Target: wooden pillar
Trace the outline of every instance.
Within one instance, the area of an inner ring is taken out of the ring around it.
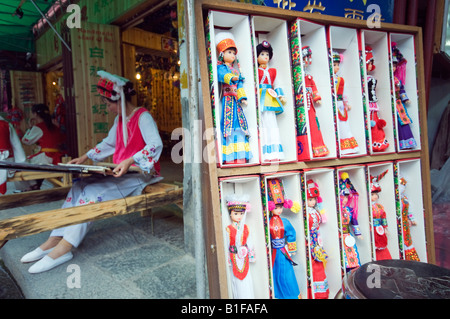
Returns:
[[[406,13],[407,1],[405,0],[395,0],[394,9],[393,23],[400,24],[405,24],[406,19],[405,18]]]

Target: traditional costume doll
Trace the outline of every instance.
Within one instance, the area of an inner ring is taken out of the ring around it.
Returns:
[[[407,111],[406,105],[410,104],[410,101],[406,94],[404,86],[405,85],[406,65],[407,61],[397,47],[395,42],[392,42],[392,56],[394,79],[394,86],[396,103],[397,121],[398,125],[397,126],[400,150],[409,149],[414,149],[417,145],[416,141],[412,133],[410,125],[412,120]]]
[[[388,172],[387,170],[382,173],[376,176],[370,176],[371,202],[372,200],[372,215],[374,231],[374,236],[376,256],[376,260],[392,259],[391,255],[388,248],[388,237],[387,239],[388,231],[388,225],[386,217],[386,212],[383,206],[377,202],[379,198],[379,193],[381,192],[381,188],[379,182],[386,174]]]
[[[216,46],[219,53],[217,69],[218,77],[218,81],[221,85],[222,116],[220,121],[222,137],[222,162],[227,164],[240,163],[247,163],[252,157],[252,153],[250,149],[249,139],[250,135],[247,121],[242,106],[247,105],[247,98],[243,86],[244,79],[240,73],[239,66],[237,59],[237,48],[232,34],[228,32],[221,32],[216,35]]]
[[[23,162],[26,160],[26,156],[19,138],[12,124],[8,123],[1,115],[0,117],[0,161],[6,161]],[[5,194],[7,190],[7,186],[8,170],[0,170],[0,194]]]
[[[342,172],[340,177],[339,184],[340,205],[341,211],[342,238],[344,255],[344,259],[346,271],[360,267],[361,265],[359,254],[354,235],[358,238],[362,238],[358,222],[358,201],[359,195],[357,191],[354,187],[349,178],[348,173]],[[351,232],[352,229],[353,235]]]
[[[409,209],[410,205],[409,201],[405,194],[406,185],[407,183],[406,179],[402,178],[400,180],[399,188],[401,204],[402,222],[403,243],[404,247],[403,247],[405,254],[405,259],[408,260],[420,261],[416,250],[413,244],[410,227],[417,225],[413,215],[412,214]]]
[[[293,266],[298,266],[292,259],[291,254],[295,254],[297,250],[296,236],[296,232],[289,220],[280,216],[283,212],[283,208],[287,208],[296,213],[300,210],[299,203],[293,201],[285,198],[282,181],[276,178],[267,180],[268,192],[269,199],[268,204],[268,208],[271,213],[269,224],[271,247],[274,296],[278,299],[294,299],[301,298],[300,292],[294,270]]]
[[[332,57],[333,61],[334,81],[334,88],[336,95],[337,106],[338,116],[338,124],[340,143],[340,154],[345,155],[355,153],[357,153],[359,150],[358,144],[350,129],[349,116],[348,112],[351,108],[347,101],[344,90],[345,82],[343,78],[337,75],[340,68],[340,64],[343,60],[343,56],[339,53],[337,51],[333,51],[333,55]]]
[[[104,176],[99,174],[95,174],[75,182],[68,194],[62,208],[66,208],[133,196],[141,194],[143,189],[149,184],[155,183],[161,180],[159,160],[163,146],[156,123],[151,115],[145,108],[134,106],[131,102],[132,96],[136,94],[132,82],[117,75],[111,74],[105,71],[97,71],[100,79],[97,85],[97,91],[103,101],[107,106],[108,112],[117,114],[113,125],[106,138],[85,154],[72,160],[68,164],[82,164],[89,159],[95,162],[99,162],[111,156],[116,166],[113,170],[113,175]],[[91,224],[89,222],[60,228],[52,231],[47,241],[37,248],[23,256],[21,261],[25,263],[38,261],[28,269],[30,273],[40,273],[51,269],[72,259],[73,255],[71,251],[73,247],[78,247],[86,235]],[[142,174],[126,174],[131,165],[137,166],[142,170]]]
[[[328,155],[329,151],[323,140],[322,133],[320,129],[319,120],[316,114],[314,103],[321,104],[321,97],[318,92],[315,82],[311,74],[310,74],[305,71],[305,75],[304,79],[306,88],[306,103],[308,114],[309,124],[309,128],[312,147],[313,157],[322,157]],[[312,63],[312,52],[309,46],[304,46],[302,49],[302,55],[303,63],[305,68]]]
[[[377,79],[372,75],[368,73],[376,69],[375,68],[372,47],[366,45],[365,50],[365,55],[367,75],[368,95],[369,104],[370,120],[372,143],[372,150],[375,152],[381,152],[385,150],[389,147],[389,143],[385,137],[385,133],[383,129],[386,125],[386,121],[380,118],[379,117],[379,110],[378,99],[376,95],[376,91]]]
[[[283,106],[286,102],[282,88],[278,87],[277,82],[277,70],[274,68],[268,68],[268,62],[273,58],[273,49],[268,41],[264,41],[256,46],[257,53],[259,88],[261,115],[262,137],[262,150],[263,160],[269,161],[274,160],[280,160],[284,159],[283,147],[281,142],[277,120],[277,115],[283,114]]]
[[[322,199],[319,191],[318,184],[311,179],[307,180],[307,218],[310,241],[309,246],[311,257],[311,262],[312,280],[311,285],[310,298],[319,299],[328,299],[329,295],[328,279],[325,271],[328,255],[323,247],[323,243],[320,232],[320,224],[326,222],[326,217],[322,208]]]
[[[234,299],[254,299],[253,283],[251,274],[249,273],[250,263],[255,261],[255,254],[253,245],[251,239],[249,228],[245,223],[246,216],[250,211],[250,204],[247,198],[235,195],[227,197],[227,206],[230,217],[232,223],[226,227],[227,236],[228,262],[232,269],[233,276],[231,280],[232,288],[232,295]]]

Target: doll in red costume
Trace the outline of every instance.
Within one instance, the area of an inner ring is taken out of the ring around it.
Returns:
[[[315,82],[311,74],[309,74],[306,70],[307,67],[312,64],[312,52],[309,46],[304,46],[302,49],[302,55],[303,63],[305,70],[305,75],[304,79],[306,88],[306,102],[308,114],[309,124],[309,131],[311,140],[313,156],[316,157],[322,157],[328,155],[329,151],[323,140],[322,134],[320,129],[319,120],[317,116],[314,104],[321,105],[321,97],[318,92]]]
[[[372,150],[375,152],[380,152],[384,151],[389,147],[389,143],[385,137],[385,133],[383,129],[386,125],[386,121],[380,118],[378,112],[379,110],[378,99],[376,95],[376,91],[377,79],[373,75],[369,74],[375,69],[373,53],[372,47],[366,45],[365,50],[365,55],[367,75],[368,95],[370,116],[370,121],[372,141]]]
[[[320,299],[328,299],[329,295],[328,279],[325,271],[328,255],[325,249],[324,251],[322,238],[320,232],[320,224],[325,223],[326,221],[326,216],[322,209],[322,199],[319,191],[318,184],[311,179],[307,180],[307,216],[309,235],[309,247],[311,259],[312,276],[311,289],[307,292],[310,294],[309,298]]]
[[[379,182],[386,174],[388,172],[387,170],[382,173],[376,176],[370,176],[370,184],[372,207],[372,215],[374,231],[374,237],[376,253],[376,260],[392,259],[391,255],[388,249],[388,225],[386,216],[386,212],[383,205],[378,203],[379,195],[381,188]]]
[[[249,272],[250,268],[250,262],[255,262],[255,256],[254,249],[249,228],[245,223],[247,213],[250,212],[251,206],[248,199],[244,196],[232,195],[227,198],[227,206],[231,222],[226,228],[228,256],[228,262],[232,269],[232,277],[231,281],[232,291],[232,295],[234,299],[253,299],[254,296],[252,276]]]

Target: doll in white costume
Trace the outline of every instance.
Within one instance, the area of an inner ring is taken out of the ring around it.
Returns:
[[[386,121],[379,117],[379,110],[380,110],[376,93],[377,80],[371,73],[376,69],[374,62],[373,51],[372,46],[366,45],[365,50],[365,55],[367,75],[368,96],[369,104],[370,118],[370,122],[372,142],[372,150],[375,152],[380,152],[384,151],[389,147],[389,143],[386,139],[384,129],[386,125]]]
[[[278,87],[277,82],[277,69],[273,68],[269,68],[268,64],[273,56],[273,49],[268,41],[262,41],[256,48],[257,53],[258,71],[259,85],[260,105],[262,112],[261,120],[262,128],[262,149],[263,159],[267,161],[272,161],[284,159],[283,147],[281,142],[277,120],[277,116],[283,113],[283,107],[286,103],[282,88]]]
[[[357,153],[359,150],[358,144],[350,128],[349,115],[348,111],[350,111],[351,107],[348,103],[345,93],[344,86],[345,88],[345,82],[343,78],[337,75],[340,69],[340,65],[343,61],[343,55],[337,52],[338,51],[333,51],[332,56],[333,63],[334,81],[334,87],[336,94],[337,107],[338,115],[338,126],[340,142],[340,153],[343,155]]]
[[[255,261],[254,247],[251,239],[249,227],[245,223],[247,213],[250,212],[251,207],[247,196],[230,195],[227,199],[227,206],[231,222],[231,224],[226,227],[228,263],[232,270],[232,277],[231,281],[232,287],[232,294],[234,299],[254,299],[254,294],[252,277],[250,273],[250,263]]]

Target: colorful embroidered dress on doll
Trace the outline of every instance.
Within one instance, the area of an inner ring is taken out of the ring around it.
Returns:
[[[385,133],[383,129],[386,125],[386,121],[380,118],[378,113],[379,111],[378,99],[376,95],[376,88],[377,82],[376,78],[369,74],[367,74],[368,96],[369,104],[370,120],[372,143],[372,150],[375,152],[380,152],[385,150],[388,148],[389,144],[385,137]],[[365,50],[366,52],[366,66],[367,72],[372,72],[375,68],[373,54],[371,46],[366,46]]]
[[[42,164],[57,164],[61,162],[61,159],[64,154],[60,149],[60,145],[64,142],[64,136],[58,127],[54,126],[53,131],[49,130],[44,122],[42,122],[37,124],[27,131],[23,137],[22,142],[26,145],[30,145],[37,144],[40,148],[38,152],[28,157],[31,163]]]
[[[25,162],[26,156],[16,132],[13,126],[6,121],[0,115],[0,161],[6,161]],[[0,170],[0,194],[5,194],[7,189],[7,184],[8,170]]]
[[[402,221],[403,244],[405,246],[403,247],[405,254],[405,260],[421,261],[413,244],[410,227],[415,220],[411,212],[409,211],[410,205],[409,201],[405,194],[404,194],[407,181],[403,178],[401,178],[400,181],[401,205]]]
[[[223,62],[223,52],[227,49],[234,48],[237,55],[237,48],[230,32],[224,32],[216,35],[216,41],[218,41],[217,48],[220,53],[217,67],[218,81],[221,85],[222,100],[222,114],[220,123],[222,135],[222,162],[233,163],[237,162],[242,163],[248,162],[252,157],[252,153],[250,149],[249,139],[250,135],[246,118],[240,102],[247,99],[243,86],[244,80],[241,76],[239,70],[232,65]],[[237,81],[232,80],[234,76],[238,77]]]
[[[352,133],[348,119],[348,108],[346,105],[346,98],[344,90],[345,86],[345,82],[343,78],[338,76],[335,73],[334,78],[334,86],[336,94],[336,99],[338,115],[338,124],[340,143],[340,153],[344,155],[348,154],[357,153],[359,150],[358,144],[355,138]],[[339,53],[335,52],[333,55],[333,62],[341,63],[341,58]]]
[[[385,210],[383,206],[375,201],[372,204],[372,211],[373,229],[375,245],[376,253],[376,260],[392,259],[391,255],[388,248],[388,240],[385,229],[388,227]],[[387,174],[387,170],[377,176],[370,176],[371,180],[371,193],[377,193],[381,192],[381,188],[378,182]]]
[[[254,251],[249,240],[249,229],[247,225],[244,225],[244,230],[242,236],[241,242],[239,246],[236,245],[236,238],[239,225],[235,224],[227,226],[228,239],[229,243],[228,249],[229,251],[229,259],[235,279],[233,279],[233,299],[250,299],[254,298],[252,278],[248,273],[250,268],[250,262],[254,261]]]
[[[296,232],[290,221],[277,215],[272,214],[269,223],[270,238],[271,242],[272,267],[274,291],[275,298],[280,299],[294,299],[301,298],[300,292],[294,270],[293,266],[297,265],[292,259],[291,254],[297,252],[296,237]],[[275,209],[275,205],[282,205],[286,208],[290,208],[295,210],[292,201],[285,199],[283,188],[282,181],[278,179],[268,179],[269,193],[269,209],[271,212]]]
[[[341,210],[342,240],[344,248],[344,259],[345,267],[348,272],[351,269],[359,267],[361,264],[355,238],[361,235],[358,222],[358,201],[359,195],[349,178],[348,172],[342,172],[340,176],[339,183],[340,204]]]
[[[405,69],[407,61],[396,46],[395,41],[392,44],[392,58],[395,66],[394,77],[394,84],[396,104],[397,120],[398,125],[397,125],[399,144],[400,149],[413,149],[417,147],[417,143],[412,133],[410,125],[412,124],[412,120],[406,109],[406,105],[409,101],[404,87],[405,79]]]
[[[322,157],[328,155],[329,151],[323,140],[322,134],[320,128],[319,120],[316,114],[314,103],[321,101],[321,97],[318,92],[315,82],[311,74],[305,72],[305,76],[304,78],[306,90],[306,103],[308,114],[309,123],[309,127],[313,157]],[[312,52],[309,46],[302,47],[302,55],[303,61],[308,58],[308,61],[311,61]],[[307,65],[304,61],[305,69]]]
[[[343,239],[344,246],[345,268],[348,269],[356,268],[361,265],[358,251],[355,240],[350,231],[350,227],[351,227],[355,236],[361,235],[358,223],[354,209],[348,206],[342,207],[341,216]]]
[[[388,240],[384,229],[388,227],[386,216],[386,213],[384,208],[381,204],[377,203],[372,203],[372,210],[374,233],[376,252],[376,260],[392,259],[388,247]]]
[[[328,255],[323,246],[323,242],[320,233],[320,224],[326,221],[324,216],[318,209],[320,206],[322,201],[318,187],[318,185],[312,180],[307,180],[307,199],[316,198],[318,203],[313,207],[307,207],[307,212],[309,236],[309,246],[311,257],[312,278],[311,289],[312,291],[308,293],[313,295],[314,299],[328,299],[329,295],[328,279],[325,271]]]

